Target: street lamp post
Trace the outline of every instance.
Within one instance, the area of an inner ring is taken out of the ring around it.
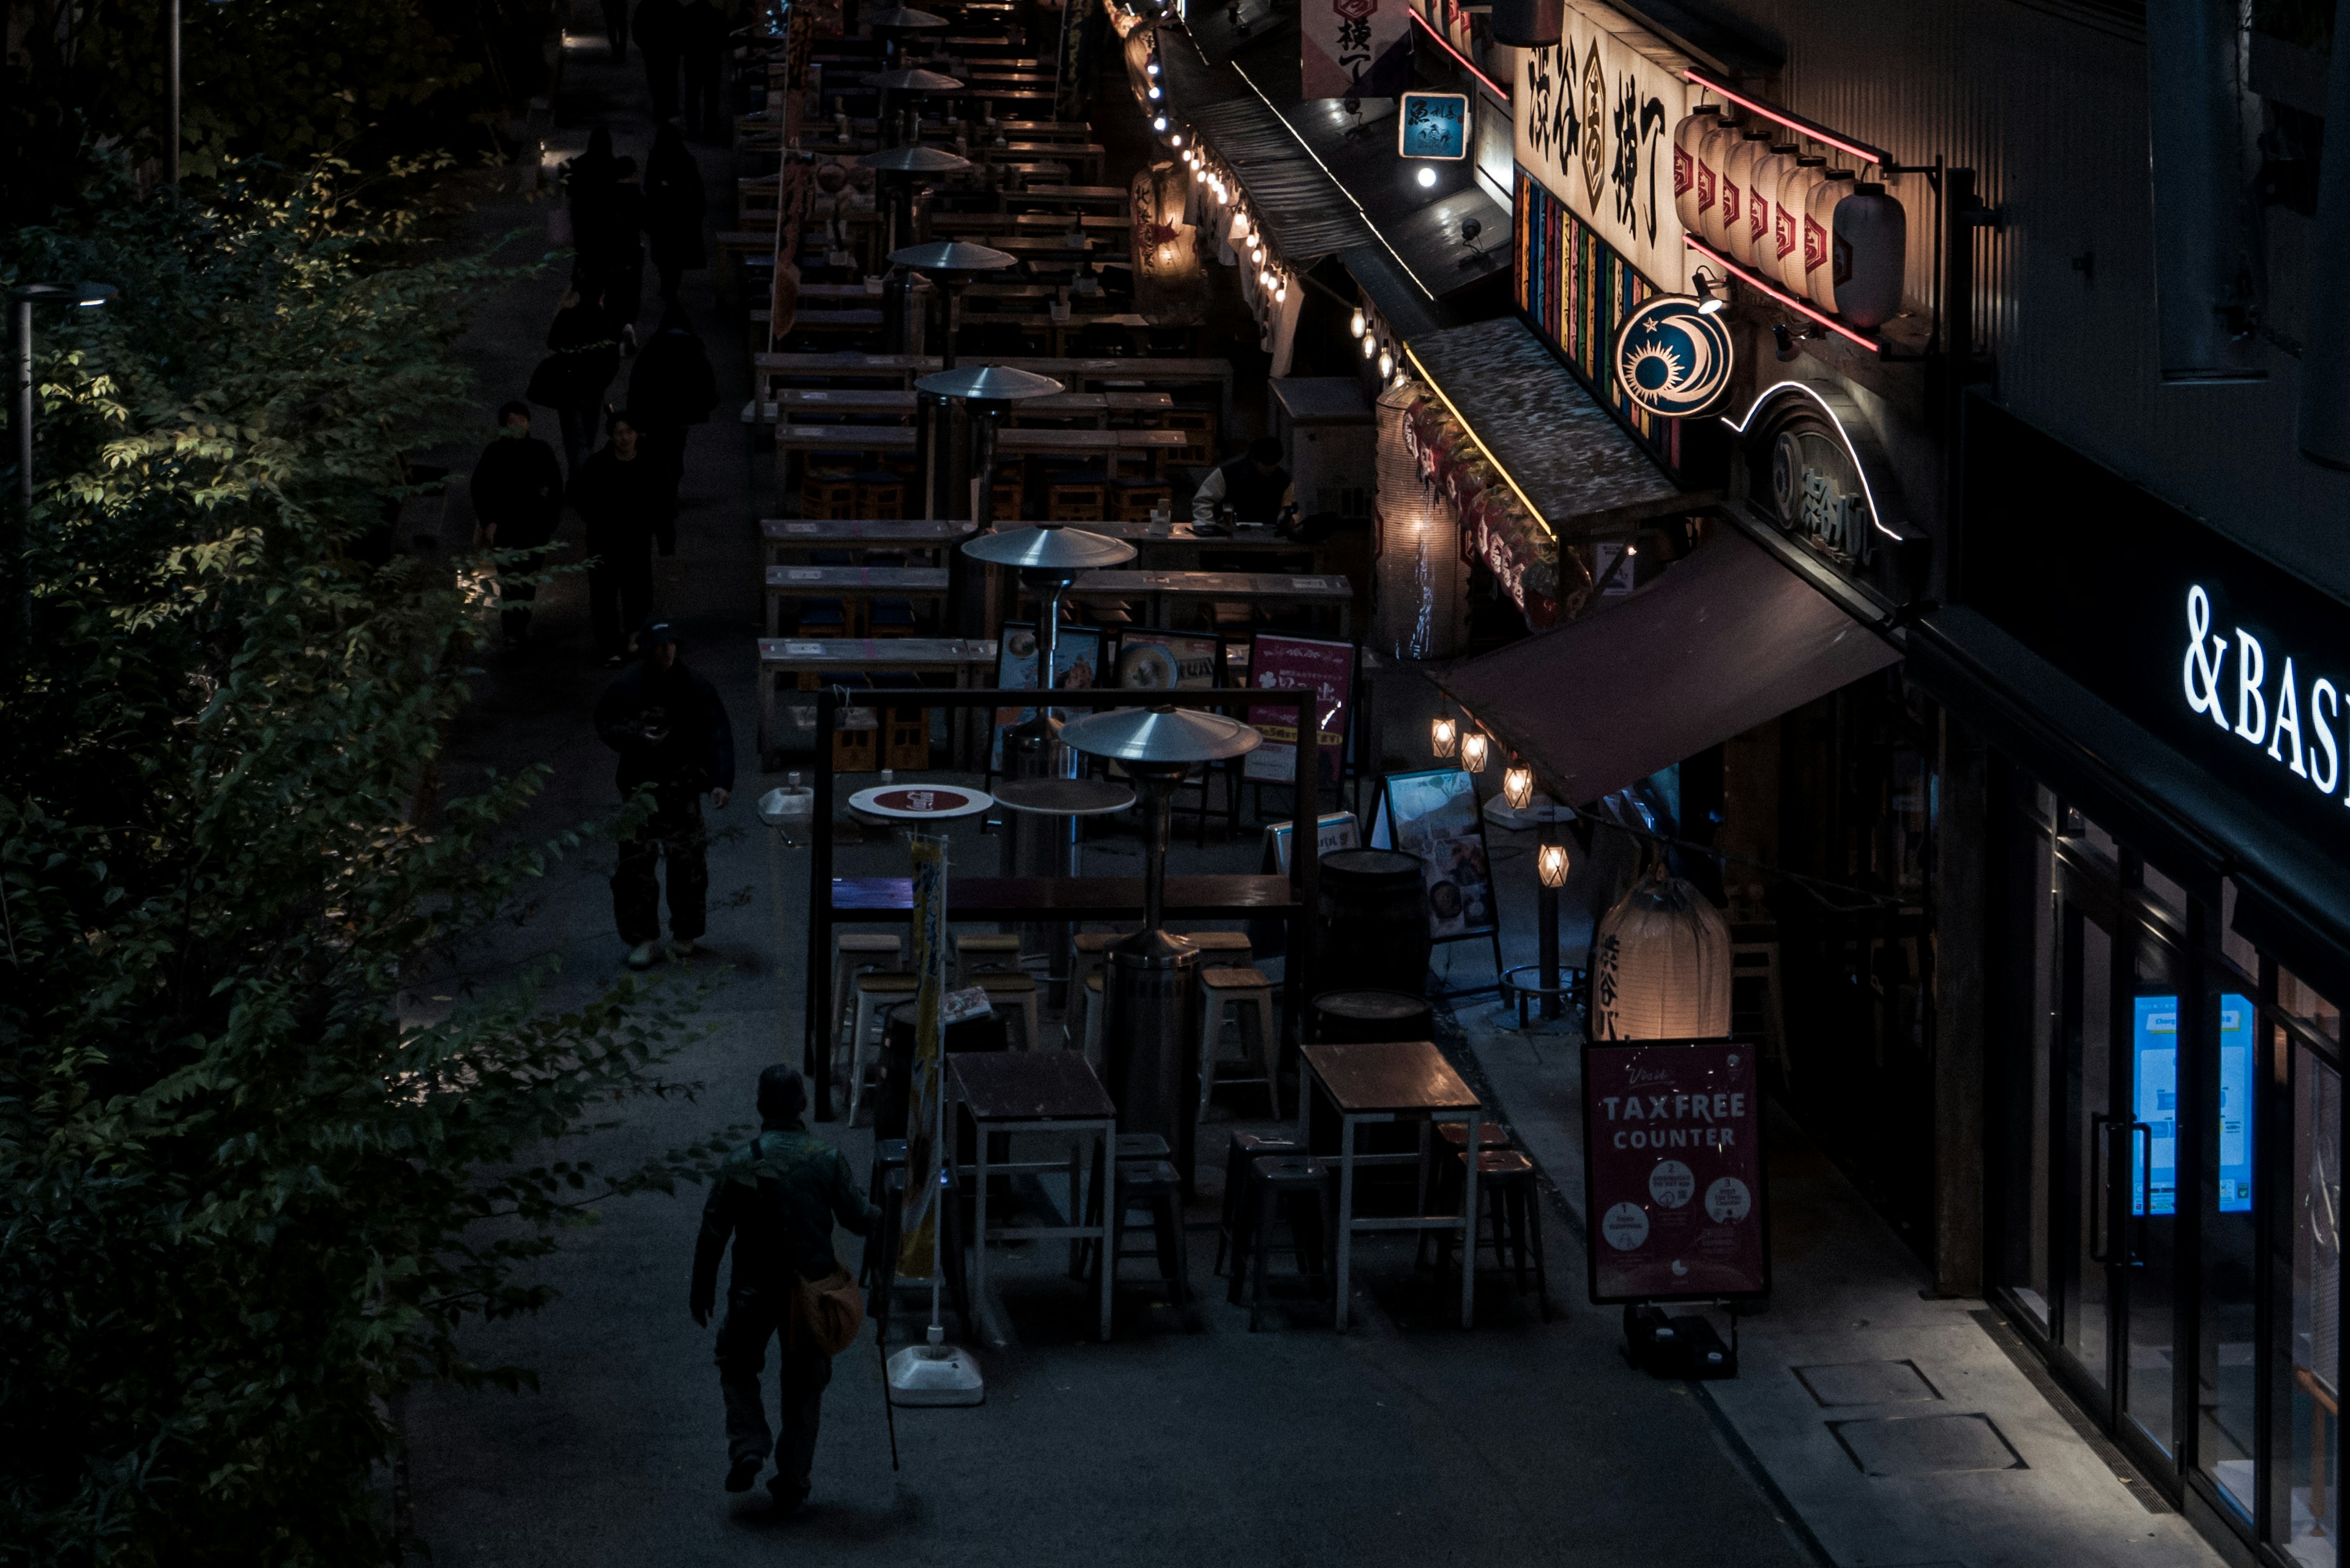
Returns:
[[[167,0],[167,119],[170,130],[165,153],[167,183],[175,191],[180,187],[182,176],[182,0]],[[226,0],[209,0],[213,4],[224,4]]]
[[[36,283],[17,286],[12,292],[14,337],[16,360],[16,399],[12,416],[16,430],[19,479],[19,505],[12,517],[5,545],[7,566],[16,579],[12,599],[15,614],[15,640],[21,644],[29,640],[31,622],[31,580],[27,552],[34,493],[33,463],[34,369],[33,365],[33,308],[36,303],[61,302],[85,308],[101,306],[117,294],[111,285],[85,281],[68,285]]]

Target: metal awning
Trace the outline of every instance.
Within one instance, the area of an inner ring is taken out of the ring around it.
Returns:
[[[1281,119],[1361,211],[1409,280],[1428,298],[1440,300],[1508,271],[1512,256],[1512,212],[1494,202],[1477,181],[1473,163],[1403,159],[1397,149],[1397,99],[1362,99],[1350,114],[1342,99],[1281,100]],[[1478,231],[1473,241],[1462,238],[1463,223],[1473,223]],[[1417,179],[1425,171],[1437,182],[1424,188]]]
[[[1738,531],[1724,528],[1644,590],[1613,607],[1451,668],[1436,676],[1440,686],[1483,724],[1529,759],[1545,787],[1569,805],[1583,805],[1899,660],[1901,654]]]
[[[1697,510],[1719,499],[1718,491],[1690,492],[1679,487],[1520,319],[1511,316],[1409,340],[1409,352],[1426,378],[1561,540],[1626,529],[1642,519]]]

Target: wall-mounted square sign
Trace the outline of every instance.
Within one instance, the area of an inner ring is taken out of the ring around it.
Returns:
[[[1401,95],[1399,118],[1399,154],[1405,159],[1465,160],[1469,152],[1469,101],[1466,95],[1452,93],[1407,92]]]

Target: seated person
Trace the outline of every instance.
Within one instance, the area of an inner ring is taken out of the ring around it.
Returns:
[[[1275,524],[1295,514],[1295,499],[1290,474],[1281,466],[1282,448],[1279,440],[1268,436],[1253,441],[1246,452],[1213,469],[1194,494],[1191,517],[1195,524],[1215,523],[1221,507],[1229,506],[1235,519],[1244,523]]]

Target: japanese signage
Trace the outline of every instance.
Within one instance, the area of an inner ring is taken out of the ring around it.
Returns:
[[[1672,130],[1689,111],[1697,91],[1679,74],[1690,63],[1659,41],[1598,5],[1566,0],[1562,39],[1555,46],[1522,51],[1513,123],[1515,161],[1653,284],[1671,293],[1686,289],[1687,253],[1673,192]]]
[[[1591,1217],[1590,1298],[1596,1303],[1757,1295],[1770,1289],[1756,1053],[1749,1043],[1588,1043],[1584,1051],[1583,1088],[1587,1214]]]
[[[1409,52],[1407,0],[1303,0],[1299,16],[1302,58],[1302,99],[1342,99],[1348,96],[1391,97],[1409,84]]]
[[[1315,692],[1319,742],[1316,775],[1320,782],[1334,785],[1340,782],[1347,727],[1351,721],[1355,649],[1353,643],[1259,633],[1252,643],[1249,685],[1260,689],[1305,690]],[[1243,759],[1243,776],[1277,784],[1293,780],[1298,736],[1294,708],[1253,705],[1245,719],[1263,735],[1263,743]]]
[[[1726,392],[1734,366],[1734,344],[1719,313],[1708,315],[1693,298],[1671,295],[1653,296],[1630,311],[1617,335],[1613,350],[1614,371],[1619,389],[1635,404],[1660,416],[1683,417],[1701,412]]]
[[[1455,93],[1408,92],[1401,96],[1398,118],[1399,156],[1406,159],[1465,160],[1469,151],[1470,104],[1466,95]]]

